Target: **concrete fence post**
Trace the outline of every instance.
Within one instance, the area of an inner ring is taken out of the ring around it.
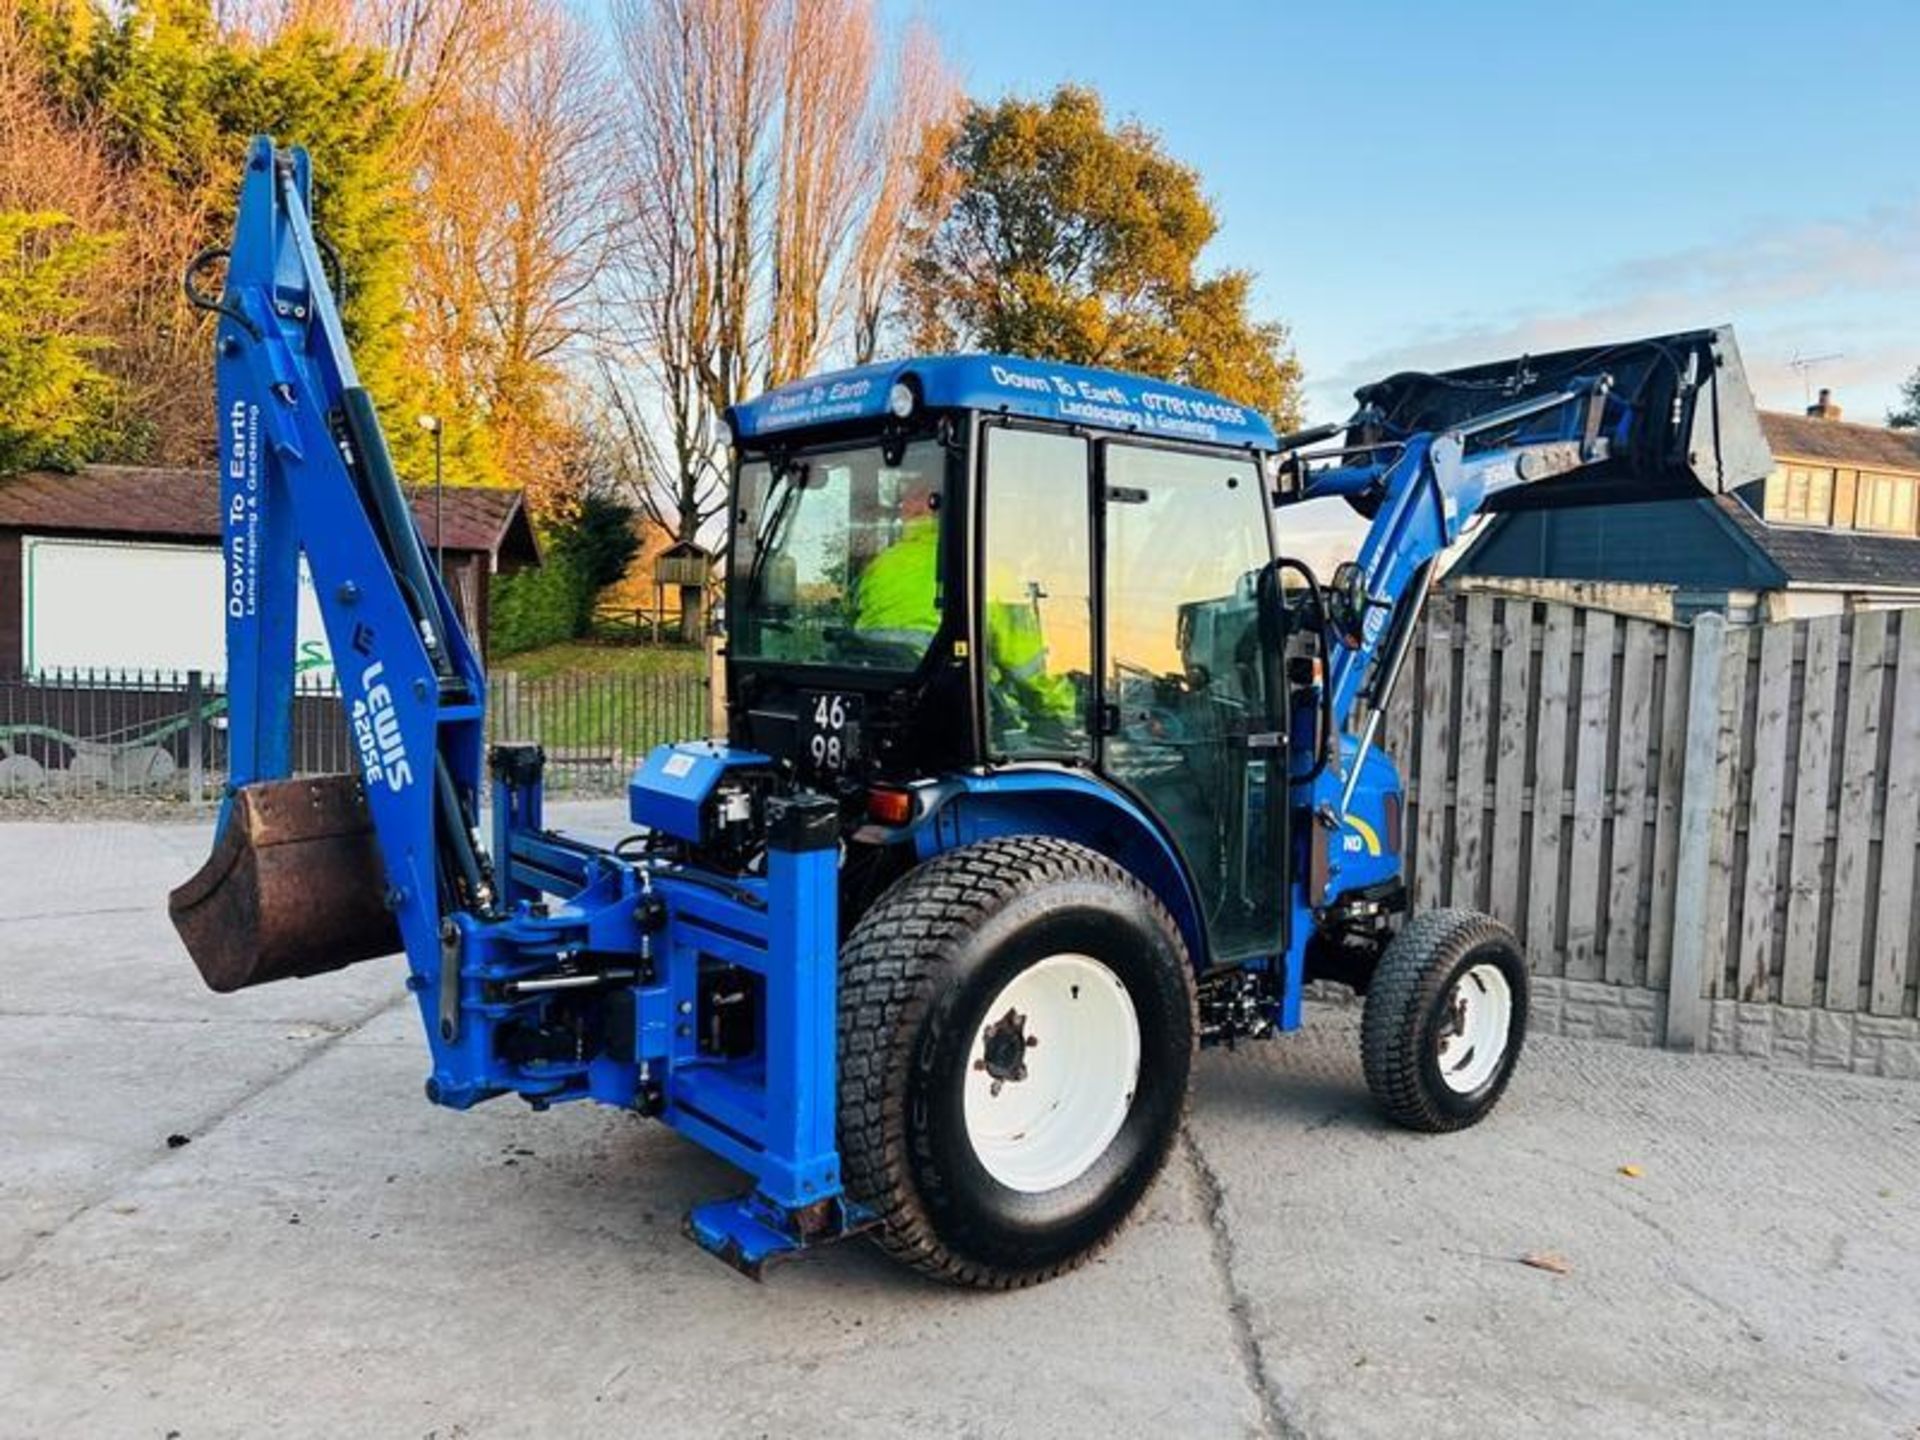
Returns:
[[[185,699],[187,726],[186,735],[188,782],[188,798],[191,804],[200,804],[205,798],[205,718],[202,712],[205,707],[204,677],[201,671],[194,669],[187,672]]]
[[[1707,965],[1706,948],[1712,816],[1716,799],[1721,676],[1726,648],[1724,617],[1710,613],[1699,616],[1693,624],[1686,735],[1675,875],[1673,940],[1667,998],[1666,1043],[1670,1049],[1698,1050],[1704,1030],[1703,978]]]

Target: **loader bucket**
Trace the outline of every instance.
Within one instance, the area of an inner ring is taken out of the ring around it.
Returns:
[[[1350,431],[1349,444],[1376,444],[1408,433],[1470,427],[1476,419],[1557,391],[1574,379],[1606,375],[1611,382],[1597,428],[1608,444],[1608,458],[1565,475],[1489,496],[1483,509],[1498,510],[1689,498],[1725,493],[1768,475],[1772,461],[1731,328],[1719,327],[1499,361],[1440,373],[1405,372],[1356,391],[1363,418]],[[1486,436],[1487,444],[1528,437],[1510,433]]]
[[[169,896],[172,922],[209,987],[220,993],[281,979],[312,976],[398,951],[402,947],[394,917],[385,902],[387,883],[359,776],[347,774],[247,784],[235,794],[227,823],[205,865]]]

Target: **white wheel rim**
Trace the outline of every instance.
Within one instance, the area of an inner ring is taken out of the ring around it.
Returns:
[[[1086,1173],[1104,1153],[1126,1120],[1138,1079],[1141,1045],[1137,1011],[1123,983],[1105,964],[1086,955],[1064,954],[1048,957],[1025,969],[996,995],[974,1037],[965,1078],[964,1117],[968,1138],[981,1164],[998,1183],[1023,1193],[1041,1193],[1070,1183]]]
[[[1482,963],[1470,967],[1456,980],[1449,993],[1436,1038],[1437,1056],[1441,1079],[1452,1092],[1465,1095],[1480,1089],[1497,1071],[1508,1049],[1513,1007],[1511,986],[1497,964]]]

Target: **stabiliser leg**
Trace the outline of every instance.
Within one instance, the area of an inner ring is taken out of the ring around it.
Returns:
[[[686,1218],[685,1232],[705,1249],[755,1279],[773,1262],[877,1224],[877,1217],[842,1194],[837,1142],[838,809],[823,797],[809,795],[770,801],[764,973],[764,1119],[758,1155],[742,1159],[759,1181],[749,1195],[697,1205]],[[685,1128],[699,1102],[699,1090],[676,1073],[669,1082],[667,1119]]]

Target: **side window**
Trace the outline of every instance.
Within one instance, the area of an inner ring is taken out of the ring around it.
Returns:
[[[988,432],[985,454],[981,637],[987,690],[990,749],[1001,756],[1085,756],[1091,752],[1087,720],[1092,683],[1091,540],[1087,441],[1056,433],[997,428]]]
[[[1113,700],[1142,687],[1173,687],[1259,708],[1262,688],[1257,652],[1255,582],[1268,556],[1262,492],[1254,462],[1111,443],[1106,451],[1108,660]]]

